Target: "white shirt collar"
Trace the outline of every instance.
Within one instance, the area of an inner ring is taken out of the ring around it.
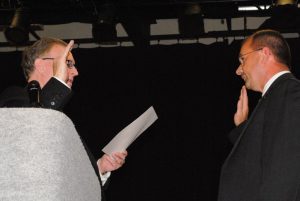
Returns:
[[[289,73],[291,72],[289,71],[282,71],[272,76],[265,85],[263,89],[262,96],[264,96],[264,95],[274,81],[279,77],[284,74]]]

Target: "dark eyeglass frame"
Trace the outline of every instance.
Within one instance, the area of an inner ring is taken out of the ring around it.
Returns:
[[[66,63],[67,67],[71,69],[72,68],[74,67],[75,69],[76,67],[72,60],[68,60],[67,58]],[[40,58],[43,60],[53,60],[56,58],[46,57],[44,58]]]
[[[243,65],[244,63],[244,56],[248,55],[255,52],[259,51],[263,49],[263,47],[259,48],[258,48],[249,52],[239,55],[238,59],[240,63],[240,65]]]

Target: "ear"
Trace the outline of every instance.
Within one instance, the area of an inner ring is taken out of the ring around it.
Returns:
[[[272,50],[271,52],[270,48],[267,47],[263,47],[261,51],[262,51],[262,52],[265,56],[269,56],[273,55]]]
[[[271,50],[269,50],[271,49],[267,47],[263,47],[261,51],[262,56],[263,54],[262,61],[265,62],[266,62],[270,60],[273,56],[273,54]]]

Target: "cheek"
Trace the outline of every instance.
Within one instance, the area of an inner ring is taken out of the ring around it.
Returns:
[[[249,76],[253,77],[253,73],[254,75],[256,70],[257,71],[256,67],[256,63],[255,62],[251,62],[251,61],[252,60],[248,61],[245,65],[243,69],[244,69],[244,73],[248,75]]]
[[[71,77],[72,75],[73,74],[71,69],[68,69],[67,73],[68,71],[68,77]]]
[[[47,68],[45,71],[45,73],[49,76],[53,76],[53,69],[51,68]]]
[[[243,68],[243,73],[247,75],[249,74],[249,66],[248,65],[244,65]]]

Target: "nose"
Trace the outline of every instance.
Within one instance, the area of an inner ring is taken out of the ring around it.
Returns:
[[[240,64],[236,70],[236,74],[240,76],[242,74],[243,70],[241,66]]]
[[[69,70],[69,71],[73,78],[74,77],[75,77],[79,75],[77,68],[75,66],[70,69]]]

